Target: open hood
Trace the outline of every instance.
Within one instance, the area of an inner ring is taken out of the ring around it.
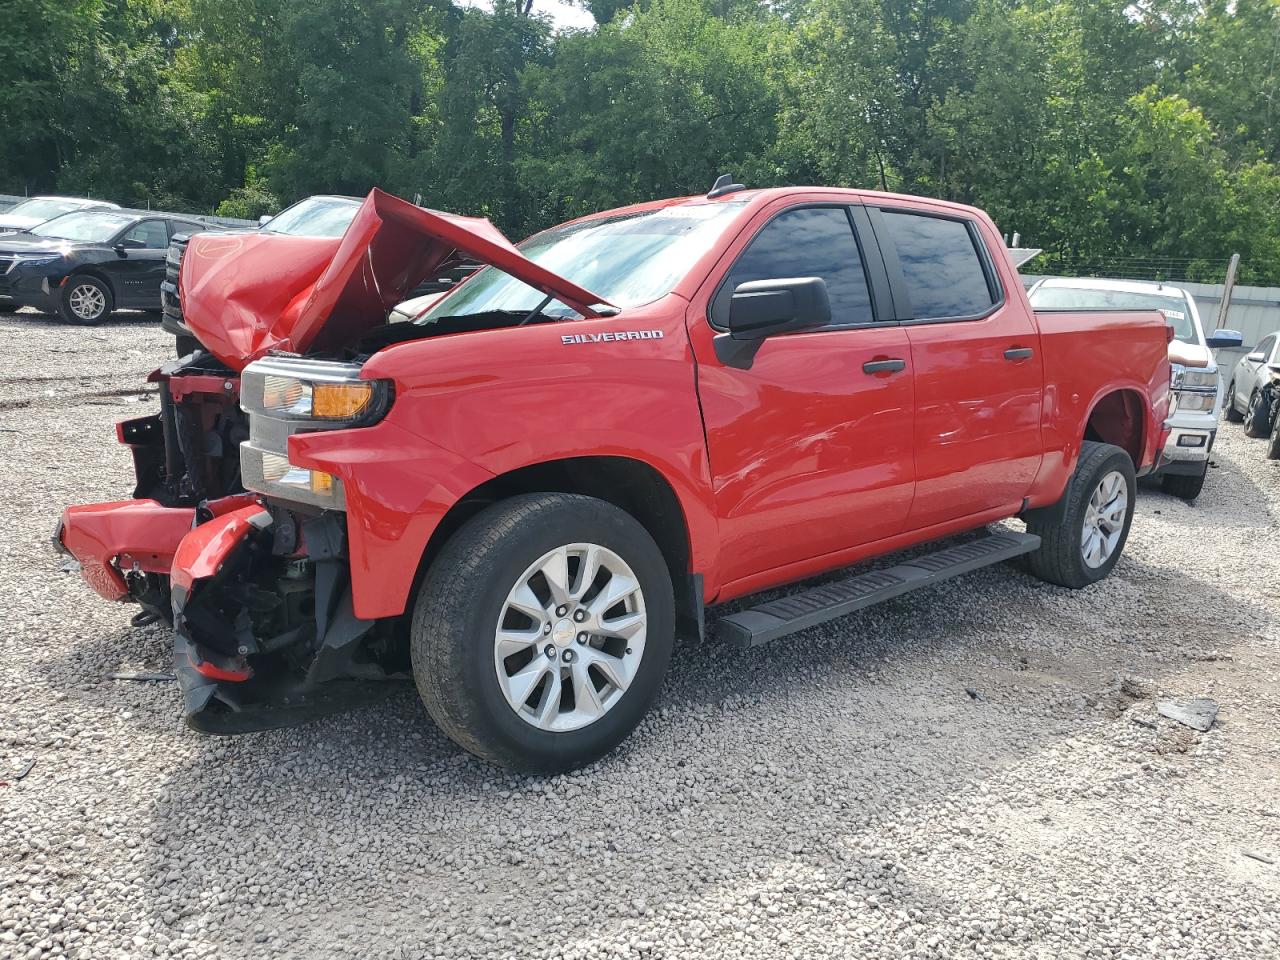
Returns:
[[[296,237],[263,231],[240,234],[199,233],[191,238],[183,260],[180,278],[183,320],[205,347],[236,371],[272,350],[299,352],[342,348],[386,322],[388,311],[416,286],[452,259],[463,257],[494,266],[591,318],[608,302],[526,258],[488,220],[428,211],[374,188],[341,238]]]

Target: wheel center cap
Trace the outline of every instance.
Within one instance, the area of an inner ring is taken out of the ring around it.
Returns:
[[[576,628],[574,623],[570,620],[566,618],[559,621],[555,626],[551,635],[553,641],[559,646],[567,646],[573,642],[576,634]]]

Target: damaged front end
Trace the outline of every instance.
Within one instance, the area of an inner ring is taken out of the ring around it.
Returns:
[[[172,599],[175,633],[175,667],[182,688],[188,724],[206,733],[229,734],[286,726],[385,696],[396,688],[385,681],[403,675],[407,664],[392,621],[360,621],[352,612],[342,517],[331,513],[301,519],[282,507],[253,503],[197,526],[181,543],[173,564]]]
[[[349,535],[385,545],[398,542],[402,527],[370,515],[369,491],[352,486],[366,513],[350,517],[342,478],[315,467],[315,448],[326,433],[353,431],[351,445],[328,443],[330,463],[357,460],[372,473],[385,461],[391,478],[419,448],[413,436],[387,428],[379,441],[356,440],[353,433],[380,422],[395,400],[393,383],[362,378],[362,365],[374,352],[405,337],[386,325],[389,311],[411,289],[465,259],[495,267],[592,317],[609,306],[589,292],[526,258],[488,222],[426,210],[374,190],[340,240],[259,234],[198,234],[190,239],[178,278],[184,319],[202,348],[159,369],[149,378],[159,387],[160,413],[118,424],[118,439],[131,449],[137,480],[132,500],[70,507],[64,513],[55,538],[57,549],[76,558],[85,579],[103,598],[140,603],[139,623],[162,618],[174,626],[176,667],[190,725],[211,733],[234,733],[282,726],[385,695],[409,669],[402,603],[379,602],[377,578],[362,556],[351,557]],[[397,555],[394,578],[411,578],[417,555]],[[405,505],[398,503],[384,511],[395,518]],[[414,339],[434,333],[413,325]]]
[[[117,437],[131,449],[137,478],[134,500],[67,507],[54,537],[57,548],[77,559],[83,578],[105,599],[137,602],[142,608],[134,624],[163,619],[175,627],[175,669],[183,691],[187,723],[203,732],[227,734],[285,726],[383,697],[396,690],[408,667],[405,642],[396,619],[360,620],[353,613],[342,482],[321,472],[295,469],[287,462],[290,436],[369,424],[382,414],[391,400],[387,385],[358,380],[358,364],[269,358],[235,374],[202,353],[167,364],[152,376],[162,392],[160,414],[118,424]]]

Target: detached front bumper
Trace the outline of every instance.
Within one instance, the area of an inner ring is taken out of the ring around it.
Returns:
[[[300,519],[251,495],[238,495],[192,508],[169,508],[149,499],[69,507],[55,532],[55,549],[76,559],[84,580],[105,599],[140,602],[145,609],[174,623],[174,666],[183,694],[187,724],[209,734],[233,734],[288,726],[384,698],[400,689],[383,667],[365,657],[362,642],[379,624],[354,617],[341,513]]]

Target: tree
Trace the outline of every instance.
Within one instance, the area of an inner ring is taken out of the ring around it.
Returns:
[[[646,12],[638,9],[589,33],[564,36],[557,43],[554,63],[529,69],[526,77],[531,113],[525,158],[521,161],[521,183],[539,202],[537,218],[544,223],[607,206],[667,196],[705,192],[720,173],[731,172],[746,183],[767,183],[773,179],[767,158],[776,137],[779,99],[769,71],[770,56],[782,41],[781,20],[763,13],[720,19],[700,0],[656,0]]]

